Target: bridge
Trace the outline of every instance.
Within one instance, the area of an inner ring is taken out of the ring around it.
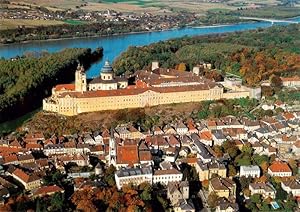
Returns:
[[[260,21],[271,22],[272,24],[277,23],[285,23],[296,24],[300,22],[289,20],[285,20],[269,19],[265,18],[251,17],[239,17],[240,19],[249,20]]]

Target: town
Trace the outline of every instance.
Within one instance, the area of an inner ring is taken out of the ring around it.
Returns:
[[[273,110],[280,108],[283,112],[277,115],[254,120],[244,117],[239,118],[231,116],[224,117],[217,119],[204,119],[196,122],[192,118],[154,127],[145,133],[131,123],[121,125],[108,129],[102,129],[92,132],[83,132],[70,135],[54,135],[50,137],[45,137],[42,132],[26,132],[19,134],[11,134],[1,139],[0,147],[1,161],[1,202],[3,207],[8,207],[12,197],[18,195],[21,190],[30,198],[44,198],[60,193],[68,194],[70,199],[74,200],[79,192],[90,191],[111,186],[124,191],[125,187],[143,184],[159,186],[161,195],[168,200],[165,207],[177,211],[198,211],[201,207],[218,211],[238,211],[244,208],[251,210],[292,210],[296,208],[300,195],[300,183],[299,179],[300,169],[299,159],[300,155],[300,112],[288,112],[286,103],[276,100],[272,106]],[[66,190],[56,179],[57,175],[62,175],[61,181],[68,181],[72,186],[71,190]],[[287,83],[286,86],[295,86],[296,84]],[[108,180],[108,169],[110,174],[110,179]],[[271,105],[262,105],[266,107]]]

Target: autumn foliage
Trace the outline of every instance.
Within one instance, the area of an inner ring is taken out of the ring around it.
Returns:
[[[118,191],[116,187],[98,188],[93,189],[89,188],[86,188],[82,190],[75,191],[71,199],[72,203],[75,205],[76,209],[84,211],[100,211],[110,210],[119,211],[126,211],[131,212],[138,210],[150,210],[149,206],[146,206],[145,202],[141,199],[140,195],[141,191],[135,189],[130,186],[124,186],[121,191]]]

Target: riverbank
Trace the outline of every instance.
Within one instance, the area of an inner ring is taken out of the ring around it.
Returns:
[[[47,42],[56,41],[69,40],[88,38],[96,38],[116,36],[122,36],[126,35],[139,34],[157,32],[171,31],[186,28],[212,28],[217,27],[230,26],[235,24],[248,23],[253,23],[258,21],[248,21],[244,20],[246,21],[242,21],[234,23],[224,23],[220,24],[204,25],[187,25],[179,27],[175,27],[157,30],[146,30],[138,31],[126,32],[118,33],[97,35],[87,36],[78,36],[68,37],[58,38],[42,39],[38,40],[38,39],[33,40],[29,40],[7,43],[0,43],[0,46],[7,46],[17,44],[24,44],[36,42]]]

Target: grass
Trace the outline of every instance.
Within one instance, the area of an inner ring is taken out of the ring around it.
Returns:
[[[77,20],[64,20],[63,22],[67,24],[74,25],[81,25],[87,23],[85,21]]]
[[[244,10],[238,12],[234,12],[238,15],[245,16],[257,17],[266,18],[288,18],[298,16],[300,16],[300,8],[294,7],[263,7],[265,8],[256,9],[252,9]]]
[[[42,26],[56,25],[63,24],[65,23],[61,21],[49,20],[36,20],[18,19],[0,19],[0,28],[4,30],[5,29],[11,29],[16,28],[19,26],[32,27]]]

